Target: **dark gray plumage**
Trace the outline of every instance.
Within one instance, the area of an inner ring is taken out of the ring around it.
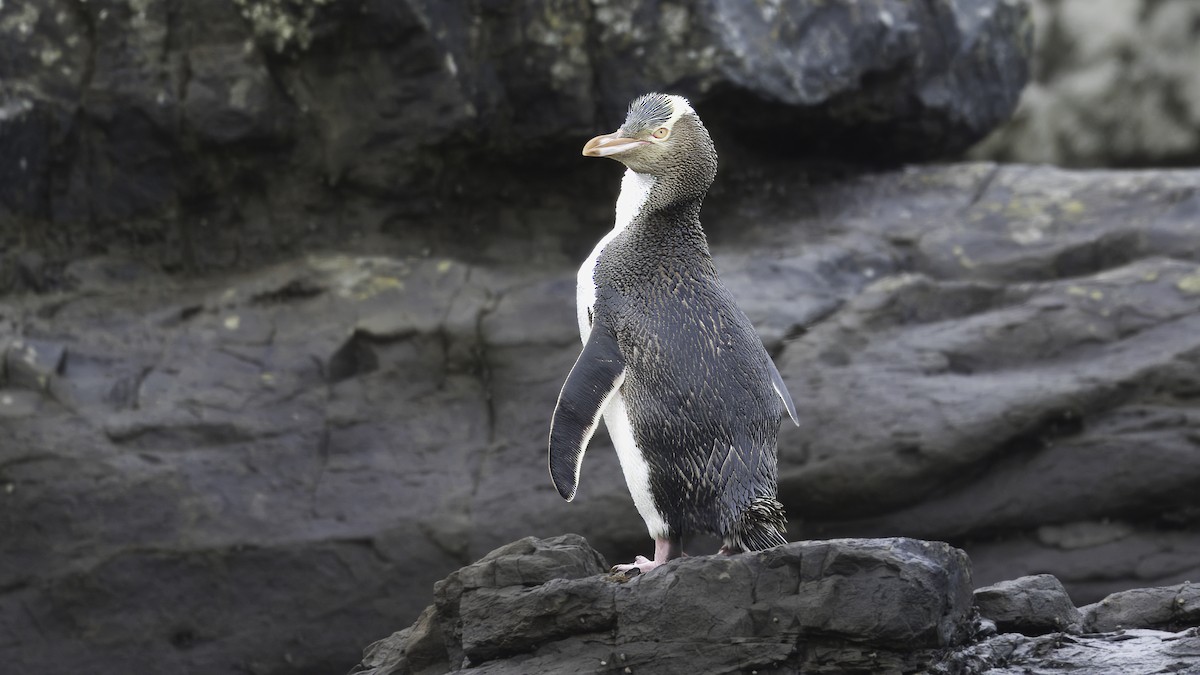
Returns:
[[[650,93],[634,101],[620,130],[590,140],[583,154],[616,159],[628,166],[618,201],[616,226],[597,246],[579,273],[579,324],[585,347],[562,388],[552,421],[549,453],[551,475],[564,499],[574,498],[583,452],[603,413],[635,502],[657,546],[654,561],[643,558],[617,569],[647,571],[682,553],[680,538],[693,533],[714,533],[724,538],[723,552],[760,549],[784,543],[785,513],[776,498],[776,434],[784,410],[795,420],[795,410],[784,383],[750,323],[718,276],[699,219],[700,205],[715,175],[718,157],[706,129],[685,98]]]

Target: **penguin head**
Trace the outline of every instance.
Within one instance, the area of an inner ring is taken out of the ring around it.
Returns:
[[[633,171],[662,178],[678,178],[688,183],[701,184],[705,190],[711,184],[716,168],[716,152],[710,136],[686,97],[649,92],[631,103],[625,122],[617,131],[595,137],[584,146],[582,154],[589,157],[607,157],[620,161]]]

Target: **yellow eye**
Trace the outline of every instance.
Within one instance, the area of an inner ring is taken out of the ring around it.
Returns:
[[[670,131],[667,127],[660,127],[653,132],[652,135],[654,138],[660,140],[665,139],[669,135]]]

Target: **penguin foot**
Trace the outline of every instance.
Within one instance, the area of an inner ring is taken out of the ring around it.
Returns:
[[[662,565],[665,561],[661,562],[650,560],[643,556],[637,556],[633,563],[614,565],[609,572],[614,573],[623,573],[631,576],[646,573]]]
[[[670,560],[684,556],[680,540],[676,538],[669,538],[665,539],[656,539],[655,557],[652,561],[643,556],[637,556],[633,563],[615,565],[609,570],[613,573],[624,573],[631,576],[635,569],[637,574],[646,573],[663,565]]]

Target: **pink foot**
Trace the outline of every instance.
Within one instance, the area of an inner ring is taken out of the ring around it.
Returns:
[[[637,556],[633,563],[613,565],[610,571],[614,573],[632,573],[639,574],[646,573],[660,566],[665,563],[650,560],[642,556]]]
[[[646,573],[663,565],[668,561],[685,555],[682,551],[679,539],[656,539],[655,554],[654,560],[650,560],[642,556],[637,556],[633,563],[614,565],[610,571],[614,573],[632,573],[636,569],[638,574]]]

